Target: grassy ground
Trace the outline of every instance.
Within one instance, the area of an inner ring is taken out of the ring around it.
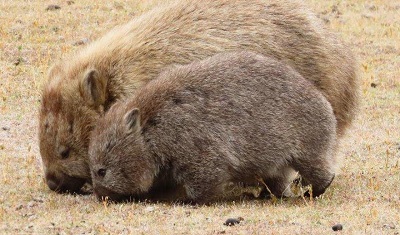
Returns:
[[[360,61],[362,104],[359,115],[341,145],[340,154],[343,158],[341,172],[323,197],[317,200],[292,199],[275,202],[271,200],[241,201],[197,207],[163,204],[137,203],[105,205],[97,202],[92,195],[84,196],[62,195],[51,192],[44,183],[37,138],[37,115],[40,88],[48,68],[57,59],[80,48],[82,43],[92,40],[115,25],[125,22],[152,4],[137,0],[96,1],[88,0],[63,1],[23,0],[0,0],[0,201],[0,234],[30,233],[43,234],[88,234],[108,233],[159,234],[319,234],[332,231],[331,226],[337,223],[343,224],[343,234],[400,234],[400,32],[400,2],[391,0],[325,0],[306,0],[309,4],[324,20],[328,26],[341,33],[359,55]],[[239,216],[245,218],[239,225],[231,227],[222,225],[227,218]],[[49,3],[60,5],[60,9],[46,11]]]

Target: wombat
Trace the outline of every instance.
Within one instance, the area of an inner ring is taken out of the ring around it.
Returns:
[[[116,101],[134,93],[138,88],[159,75],[162,68],[172,64],[185,64],[206,58],[220,52],[238,50],[247,50],[273,57],[291,66],[317,87],[332,105],[338,123],[337,132],[341,135],[353,118],[357,99],[357,89],[355,63],[351,52],[346,46],[324,28],[313,14],[299,2],[291,0],[250,1],[246,0],[196,1],[183,1],[179,0],[163,4],[123,25],[114,29],[76,54],[59,62],[50,70],[47,82],[44,87],[39,117],[39,131],[40,151],[44,166],[47,184],[51,189],[61,192],[68,191],[78,191],[87,180],[90,184],[90,173],[88,163],[88,147],[90,131],[94,128],[97,119]]]
[[[117,102],[98,123],[92,133],[89,147],[90,165],[94,191],[99,198],[106,197],[116,200],[132,195],[141,196],[150,190],[160,174],[171,176],[176,185],[182,185],[186,193],[186,200],[198,203],[206,203],[221,199],[231,191],[232,186],[241,184],[256,185],[259,179],[263,179],[273,194],[281,196],[290,195],[290,185],[294,171],[298,171],[307,184],[311,184],[313,196],[319,196],[329,186],[335,175],[336,158],[334,153],[336,142],[336,121],[331,105],[316,87],[292,68],[277,60],[248,52],[221,53],[201,61],[169,69],[140,89],[130,100]]]

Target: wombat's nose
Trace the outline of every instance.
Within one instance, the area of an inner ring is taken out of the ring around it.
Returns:
[[[78,192],[82,187],[85,182],[86,182],[85,179],[78,178],[72,177],[62,173],[57,176],[53,175],[55,174],[48,173],[47,175],[46,173],[46,182],[49,188],[53,191],[60,193],[64,193],[68,192],[71,193]]]
[[[52,191],[56,191],[58,188],[59,186],[60,185],[53,180],[52,179],[48,179],[46,182],[48,186]]]

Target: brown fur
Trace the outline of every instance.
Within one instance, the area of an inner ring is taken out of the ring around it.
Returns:
[[[351,51],[324,28],[313,14],[299,2],[290,0],[250,1],[245,0],[199,1],[183,1],[179,0],[158,7],[113,30],[78,53],[60,62],[51,69],[48,81],[44,88],[39,120],[40,150],[44,165],[48,185],[55,190],[68,189],[74,191],[86,180],[90,180],[87,162],[87,149],[89,133],[99,116],[111,106],[115,101],[133,93],[139,87],[156,77],[164,66],[172,64],[185,64],[211,56],[219,52],[237,50],[247,50],[274,57],[290,65],[306,78],[313,82],[331,104],[338,122],[338,134],[342,134],[353,118],[357,99],[355,66]],[[74,178],[77,183],[69,184],[68,176]]]
[[[182,185],[186,191],[187,199],[196,202],[209,202],[227,195],[236,184],[256,185],[258,177],[264,180],[275,195],[290,195],[291,176],[294,170],[299,172],[306,182],[311,184],[315,196],[321,195],[330,184],[335,174],[336,159],[334,151],[336,140],[336,121],[330,104],[320,92],[308,81],[290,67],[276,60],[251,53],[242,52],[221,54],[184,66],[180,66],[168,70],[139,90],[133,98],[126,101],[117,102],[98,123],[92,133],[89,149],[91,173],[94,190],[99,197],[107,196],[115,200],[123,196],[147,194],[152,188],[154,183],[160,180],[159,174],[171,176],[176,185]]]

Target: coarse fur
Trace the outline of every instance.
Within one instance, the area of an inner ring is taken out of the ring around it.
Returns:
[[[187,64],[193,61],[203,59],[223,51],[246,50],[273,57],[290,65],[318,88],[332,105],[338,123],[337,132],[340,137],[355,115],[357,100],[357,88],[355,63],[351,51],[333,34],[324,28],[319,21],[299,0],[271,0],[267,1],[249,0],[193,1],[179,0],[162,4],[134,19],[125,25],[117,27],[79,52],[55,64],[49,73],[47,82],[43,90],[39,119],[39,131],[40,151],[44,166],[47,184],[51,189],[62,192],[66,190],[73,191],[79,190],[83,183],[90,180],[87,149],[89,141],[88,137],[98,118],[116,101],[134,93],[137,89],[157,76],[163,67],[173,64]]]
[[[117,200],[131,195],[140,196],[149,192],[155,182],[160,180],[159,175],[169,175],[176,185],[182,185],[186,193],[186,199],[198,203],[206,203],[226,197],[235,185],[256,185],[259,179],[265,181],[272,193],[278,196],[290,195],[291,174],[297,170],[307,184],[311,184],[313,196],[317,196],[325,192],[335,175],[336,158],[334,152],[336,141],[336,120],[330,104],[314,85],[290,67],[272,58],[268,58],[251,52],[238,52],[236,53],[221,53],[201,61],[169,69],[137,91],[131,99],[117,102],[98,123],[92,133],[89,149],[91,174],[94,190],[98,197],[107,197]]]

